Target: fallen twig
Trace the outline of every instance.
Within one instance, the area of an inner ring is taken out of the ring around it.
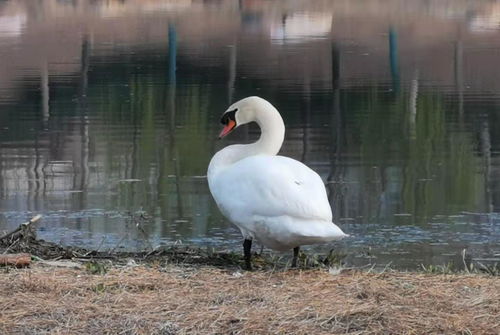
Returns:
[[[37,215],[28,221],[19,225],[16,229],[8,233],[1,237],[0,236],[0,241],[12,236],[16,233],[24,229],[25,229],[32,224],[38,221],[42,216],[43,215]]]
[[[30,265],[31,261],[31,255],[26,253],[23,253],[19,254],[4,254],[0,255],[0,266],[9,266],[24,267]]]

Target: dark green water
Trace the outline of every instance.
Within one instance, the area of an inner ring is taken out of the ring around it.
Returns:
[[[354,237],[340,243],[315,247],[314,251],[325,252],[334,247],[346,253],[349,264],[389,263],[402,268],[451,262],[461,264],[461,250],[484,262],[500,260],[500,36],[500,28],[494,24],[495,3],[459,1],[447,7],[440,2],[396,1],[360,6],[341,1],[295,2],[243,1],[114,2],[0,1],[0,234],[39,213],[44,217],[38,228],[40,237],[65,244],[104,249],[117,248],[134,249],[176,243],[240,249],[240,232],[220,215],[209,193],[205,176],[210,157],[226,144],[255,140],[260,133],[256,127],[240,129],[227,140],[218,141],[219,117],[230,103],[245,96],[258,95],[271,101],[281,112],[288,130],[282,154],[301,160],[319,173],[326,183],[336,223]]]

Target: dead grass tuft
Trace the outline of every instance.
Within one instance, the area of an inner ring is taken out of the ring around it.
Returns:
[[[392,272],[381,274],[349,271],[334,276],[323,270],[301,270],[278,272],[236,272],[208,267],[193,268],[180,266],[158,267],[112,267],[104,274],[92,274],[84,270],[51,268],[36,265],[30,269],[11,270],[0,277],[0,333],[45,334],[216,334],[335,334],[339,333],[358,334],[403,334],[460,333],[497,334],[500,327],[500,280],[496,277],[476,275],[444,275]]]

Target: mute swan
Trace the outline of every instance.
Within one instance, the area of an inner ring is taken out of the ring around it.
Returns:
[[[300,245],[305,245],[337,240],[347,236],[332,221],[332,214],[324,185],[319,175],[301,162],[284,156],[276,156],[284,140],[285,128],[282,118],[276,108],[267,101],[259,97],[254,96],[245,98],[231,105],[222,116],[221,122],[224,126],[218,138],[223,138],[238,126],[255,121],[261,127],[261,135],[258,141],[247,145],[237,144],[226,147],[215,154],[209,164],[207,175],[210,191],[222,214],[240,229],[244,239],[243,247],[246,268],[251,270],[251,245],[254,238],[268,248],[282,251],[294,248],[292,267],[296,266]]]

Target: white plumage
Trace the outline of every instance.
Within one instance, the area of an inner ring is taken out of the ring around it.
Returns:
[[[332,214],[324,185],[319,175],[301,162],[282,156],[276,156],[283,142],[284,136],[284,124],[278,111],[267,101],[258,97],[250,97],[239,101],[228,108],[221,120],[225,127],[220,137],[226,135],[239,125],[254,121],[258,123],[262,132],[260,139],[253,144],[228,146],[214,155],[208,169],[208,179],[210,190],[221,212],[233,223],[239,227],[246,241],[256,239],[265,246],[277,250],[286,250],[304,245],[337,240],[347,236],[332,221]]]

